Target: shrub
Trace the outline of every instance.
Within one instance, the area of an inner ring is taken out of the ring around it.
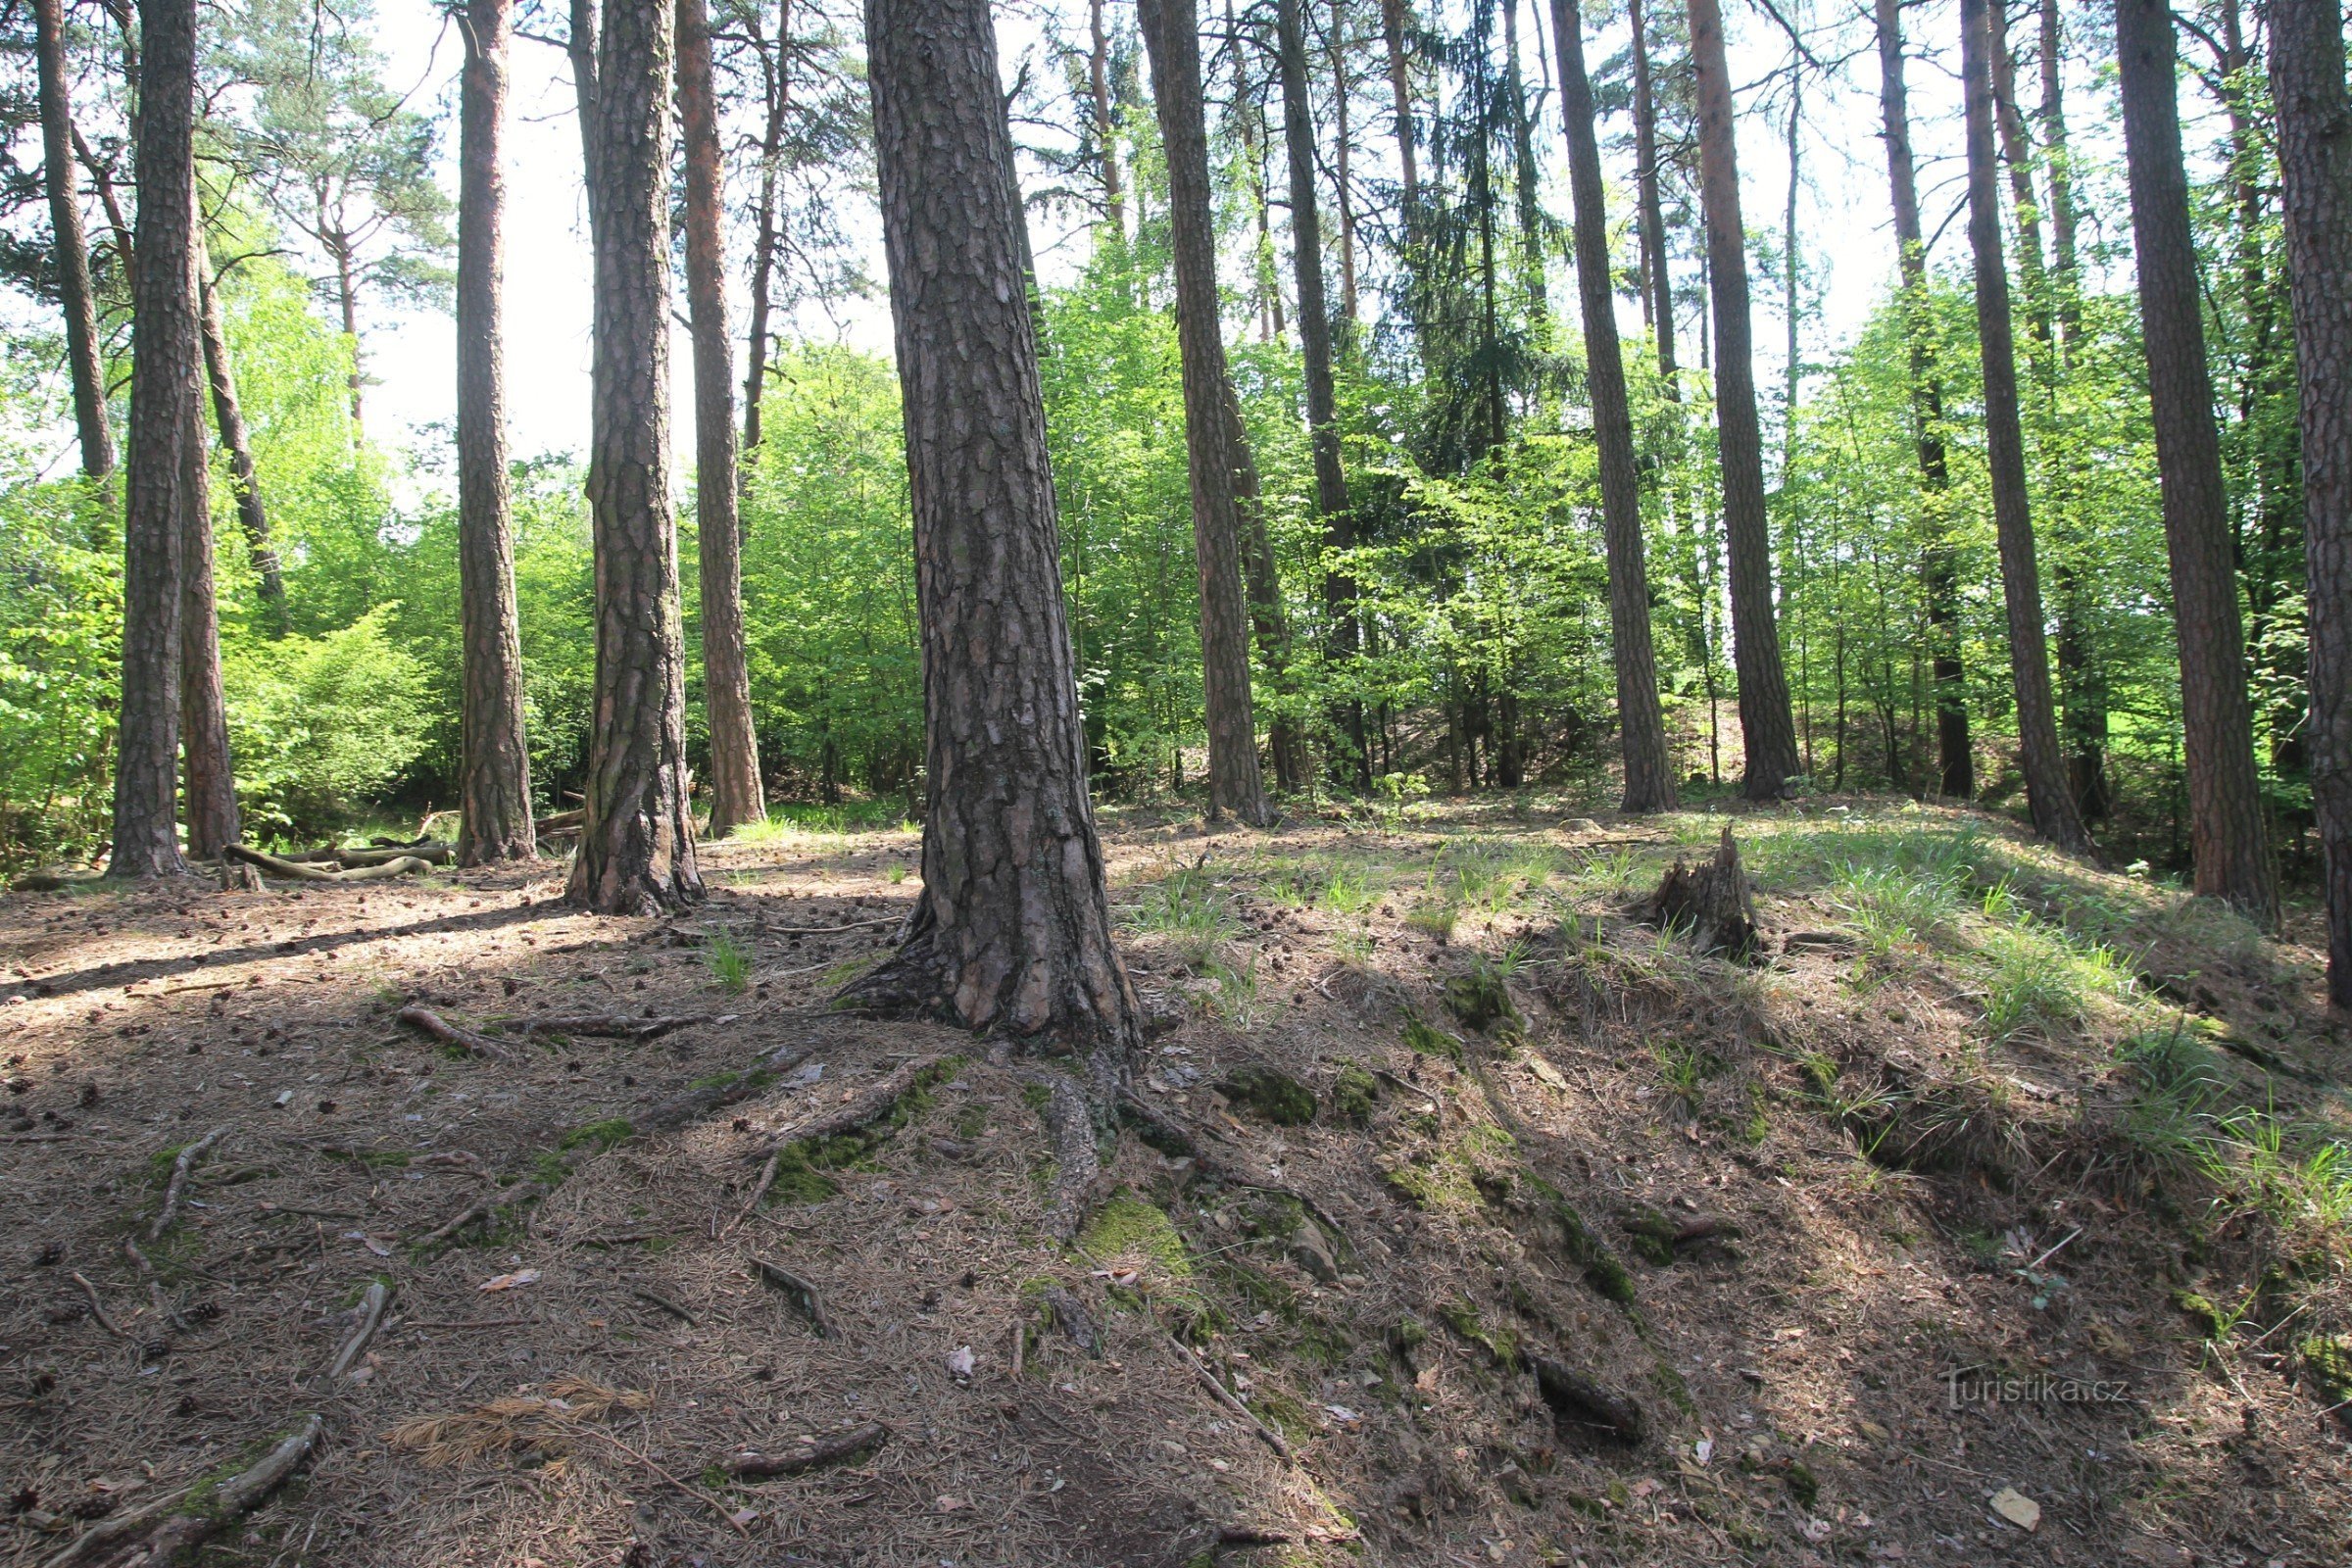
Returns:
[[[427,704],[423,671],[386,634],[385,623],[398,607],[385,604],[346,627],[315,637],[294,636],[223,650],[232,752],[248,831],[303,838],[328,831],[358,803],[394,782],[423,748]]]

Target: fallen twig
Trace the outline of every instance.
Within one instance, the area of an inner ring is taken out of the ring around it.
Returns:
[[[323,1419],[313,1413],[300,1432],[284,1440],[253,1467],[212,1489],[202,1511],[169,1514],[118,1568],[168,1568],[260,1503],[312,1456],[323,1432]]]
[[[631,1296],[677,1318],[690,1327],[698,1326],[698,1319],[685,1307],[650,1288],[639,1285],[630,1285]]]
[[[521,1059],[498,1041],[476,1031],[454,1025],[422,1005],[413,1004],[403,1007],[396,1015],[397,1021],[415,1029],[441,1043],[458,1047],[471,1054],[509,1062]]]
[[[163,1291],[151,1263],[133,1239],[124,1236],[122,1246],[124,1253],[137,1267],[149,1290],[151,1301],[160,1320],[175,1328],[185,1330],[189,1325],[170,1303]]]
[[[77,1271],[70,1276],[87,1298],[91,1313],[100,1324],[114,1336],[126,1340],[133,1338],[111,1317],[106,1310],[98,1291],[84,1275]]]
[[[560,1015],[529,1017],[500,1017],[489,1021],[502,1032],[523,1035],[557,1035],[629,1039],[638,1043],[655,1039],[682,1028],[708,1023],[727,1023],[738,1015],[729,1014],[697,1014],[634,1019],[621,1015]]]
[[[601,1427],[582,1426],[577,1429],[610,1444],[649,1472],[674,1489],[710,1506],[740,1536],[748,1538],[749,1531],[737,1511],[720,1498],[667,1472],[646,1455],[633,1448]]]
[[[730,1080],[681,1092],[632,1121],[640,1136],[676,1130],[749,1098],[770,1085],[776,1076],[799,1065],[816,1051],[814,1045],[795,1044],[768,1053]]]
[[[820,1338],[838,1338],[839,1334],[825,1309],[821,1296],[810,1282],[791,1270],[756,1255],[752,1260],[760,1277],[767,1283],[784,1291],[801,1312],[811,1322]]]
[[[339,1350],[325,1371],[325,1379],[331,1383],[346,1376],[376,1336],[392,1295],[390,1287],[380,1280],[370,1283],[363,1298],[361,1322]]]
[[[177,1153],[161,1207],[148,1232],[149,1242],[158,1241],[174,1220],[193,1167],[229,1131],[225,1125],[214,1129],[198,1141],[182,1148]]]
[[[1170,1335],[1168,1343],[1200,1383],[1225,1406],[1249,1421],[1258,1436],[1282,1458],[1289,1460],[1295,1456],[1288,1441],[1263,1421],[1224,1385],[1191,1348]]]
[[[760,1479],[795,1474],[862,1454],[887,1443],[891,1430],[881,1422],[867,1422],[842,1433],[819,1439],[790,1454],[769,1455],[749,1451],[735,1453],[722,1462],[730,1473],[742,1479]]]
[[[474,1320],[434,1320],[399,1319],[396,1324],[397,1328],[423,1331],[462,1331],[537,1325],[540,1320],[526,1317],[512,1317]]]
[[[41,1568],[74,1568],[104,1547],[122,1542],[179,1505],[193,1489],[192,1485],[176,1488],[130,1510],[113,1515],[95,1523],[63,1549],[47,1559]]]
[[[470,1224],[488,1218],[499,1209],[545,1195],[548,1190],[546,1184],[535,1178],[525,1178],[511,1185],[494,1195],[488,1195],[470,1204],[456,1216],[424,1237],[423,1242],[428,1245],[445,1242]]]

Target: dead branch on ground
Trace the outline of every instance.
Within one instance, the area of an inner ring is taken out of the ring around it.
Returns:
[[[175,1157],[172,1174],[168,1184],[161,1209],[149,1228],[148,1239],[151,1243],[159,1240],[174,1219],[193,1168],[229,1130],[225,1125],[214,1129],[198,1141],[182,1148]]]
[[[723,1463],[727,1471],[741,1479],[761,1479],[796,1474],[863,1454],[887,1443],[891,1430],[881,1422],[867,1422],[847,1431],[813,1441],[791,1454],[768,1455],[747,1450],[730,1455]]]
[[[471,1054],[511,1063],[521,1059],[498,1041],[484,1034],[450,1023],[428,1008],[413,1004],[400,1009],[396,1016],[397,1021],[421,1032],[440,1043],[455,1046]]]
[[[826,1310],[820,1294],[812,1284],[801,1275],[776,1263],[756,1256],[751,1260],[764,1282],[785,1292],[796,1307],[811,1322],[820,1338],[832,1339],[841,1337]]]
[[[325,1379],[330,1383],[347,1376],[380,1330],[392,1293],[390,1287],[380,1280],[369,1285],[363,1298],[361,1320],[354,1332],[345,1342],[325,1371]]]
[[[323,1419],[314,1413],[300,1432],[282,1441],[269,1454],[247,1470],[220,1483],[209,1495],[201,1512],[168,1513],[146,1538],[135,1544],[127,1555],[114,1560],[112,1568],[167,1568],[195,1550],[264,1500],[313,1455],[323,1432]]]

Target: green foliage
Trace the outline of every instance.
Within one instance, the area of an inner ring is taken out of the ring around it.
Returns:
[[[753,967],[753,953],[731,931],[722,929],[711,936],[704,946],[704,959],[715,982],[729,994],[739,994],[746,989]]]
[[[390,604],[365,612],[354,624],[318,635],[236,643],[223,649],[222,663],[239,794],[249,832],[306,839],[328,833],[364,802],[393,784],[426,746],[422,733],[429,703],[426,679],[416,659],[392,641],[386,630],[400,607]]]

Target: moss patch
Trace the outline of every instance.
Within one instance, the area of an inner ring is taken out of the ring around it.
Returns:
[[[1254,1065],[1240,1069],[1215,1086],[1238,1109],[1242,1109],[1278,1126],[1305,1125],[1313,1120],[1318,1104],[1312,1091],[1295,1079],[1268,1066]]]
[[[1363,1126],[1371,1120],[1378,1103],[1378,1084],[1372,1075],[1353,1063],[1348,1063],[1340,1069],[1331,1092],[1331,1102],[1334,1112],[1343,1121],[1355,1126]]]
[[[1463,1047],[1458,1039],[1431,1025],[1416,1014],[1407,1014],[1403,1031],[1403,1042],[1407,1048],[1422,1055],[1449,1061],[1457,1065],[1463,1061]]]

